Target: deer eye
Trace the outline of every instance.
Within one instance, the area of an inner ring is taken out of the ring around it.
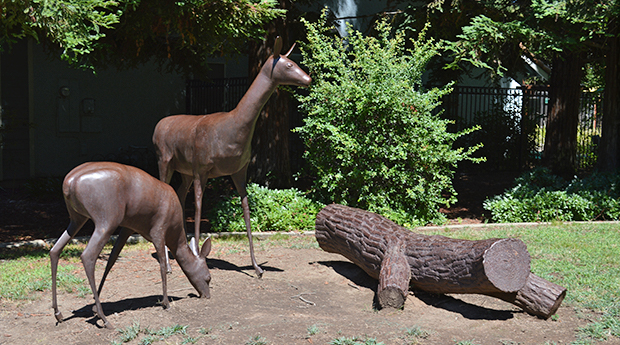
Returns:
[[[289,64],[288,62],[286,66],[288,67],[286,68],[292,68],[293,66],[293,64],[289,62]]]

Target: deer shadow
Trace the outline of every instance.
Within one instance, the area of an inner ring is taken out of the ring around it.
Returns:
[[[105,316],[123,312],[158,307],[163,308],[162,301],[162,295],[152,295],[140,297],[129,298],[111,302],[103,302],[101,303]],[[73,314],[62,321],[67,321],[76,318],[90,318],[85,321],[102,329],[101,325],[97,324],[97,320],[100,320],[98,316],[93,312],[94,303],[91,303],[71,312]],[[168,296],[170,302],[172,302],[183,299],[182,297]],[[187,296],[198,298],[196,294],[191,293]]]
[[[254,277],[255,276],[245,271],[254,270],[254,268],[252,265],[238,266],[230,262],[218,259],[207,258],[207,262],[209,269],[216,269],[230,271],[234,271],[250,276]],[[267,262],[264,262],[258,265],[265,271],[274,272],[285,272],[281,269],[276,267],[266,266]]]
[[[519,313],[521,311],[507,310],[499,310],[485,307],[469,303],[454,297],[443,294],[436,294],[417,290],[410,288],[410,293],[427,305],[459,314],[465,318],[471,320],[505,320],[512,319],[515,313]],[[364,271],[356,265],[350,262],[338,261],[319,261],[318,263],[324,266],[332,268],[335,272],[351,281],[358,286],[373,290],[375,293],[373,300],[373,309],[381,310],[378,300],[377,292],[378,286],[378,280],[371,277]]]

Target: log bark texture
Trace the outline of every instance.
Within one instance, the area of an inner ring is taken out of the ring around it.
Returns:
[[[524,243],[520,240],[511,238],[474,241],[454,239],[442,236],[429,236],[414,233],[377,214],[337,204],[326,206],[316,217],[316,239],[323,250],[345,256],[372,277],[379,280],[377,295],[380,306],[398,308],[403,306],[410,288],[436,293],[470,293],[490,295],[514,304],[531,314],[547,318],[554,314],[566,294],[565,289],[530,273],[530,256]]]

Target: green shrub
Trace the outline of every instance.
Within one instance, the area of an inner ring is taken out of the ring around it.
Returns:
[[[440,223],[445,220],[438,210],[440,205],[448,205],[456,201],[452,184],[453,169],[460,160],[476,160],[470,157],[481,145],[466,149],[452,149],[456,139],[475,130],[474,128],[455,133],[448,132],[447,127],[451,122],[440,118],[436,109],[442,97],[451,92],[451,87],[425,89],[422,84],[422,75],[430,58],[437,54],[439,45],[431,40],[426,40],[423,32],[417,40],[411,40],[413,48],[406,51],[404,35],[399,31],[391,38],[391,27],[383,20],[376,26],[377,38],[364,36],[359,32],[351,30],[346,38],[342,38],[327,26],[325,12],[320,22],[312,23],[302,20],[307,30],[307,42],[302,48],[303,64],[309,68],[314,80],[306,95],[298,95],[301,110],[306,114],[303,126],[295,130],[300,133],[307,149],[304,157],[313,169],[312,173],[316,178],[314,185],[317,200],[340,203],[382,214],[402,224],[416,225],[431,222]]]
[[[490,211],[495,222],[528,222],[551,221],[620,220],[620,178],[617,174],[601,173],[596,172],[583,179],[576,178],[569,183],[557,176],[551,174],[547,168],[538,168],[520,175],[516,180],[513,188],[484,202],[484,208]]]
[[[320,211],[323,205],[309,199],[298,189],[273,190],[251,183],[247,187],[249,204],[251,212],[251,223],[254,231],[307,231],[314,230],[316,214]],[[246,231],[240,197],[236,196],[228,198],[217,204],[211,212],[212,230],[218,232],[241,232]]]

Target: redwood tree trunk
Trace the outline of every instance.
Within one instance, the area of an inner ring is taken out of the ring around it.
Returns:
[[[579,53],[571,52],[565,52],[556,55],[553,61],[553,68],[550,80],[550,89],[549,93],[550,105],[548,112],[543,162],[545,166],[549,167],[554,174],[571,179],[575,172],[575,160],[577,148],[577,131],[581,89],[580,84],[582,76],[582,68],[583,62]]]
[[[613,172],[620,169],[620,78],[620,25],[618,20],[612,20],[609,26],[610,32],[614,37],[610,38],[609,47],[606,58],[605,81],[605,87],[603,99],[603,111],[602,134],[598,156],[597,165],[600,170],[605,171]]]
[[[288,93],[277,88],[272,96],[263,108],[257,121],[252,143],[252,154],[248,172],[248,180],[273,188],[288,188],[291,184],[291,170],[289,154],[289,135],[290,131],[289,118],[289,109],[290,97]],[[288,39],[288,30],[285,19],[279,18],[267,25],[265,39],[260,42],[252,42],[249,46],[249,68],[250,80],[254,79],[269,56],[273,54],[272,48],[277,36],[283,37],[283,52],[287,51],[291,44]],[[280,0],[280,8],[288,9],[291,5],[289,0]]]

